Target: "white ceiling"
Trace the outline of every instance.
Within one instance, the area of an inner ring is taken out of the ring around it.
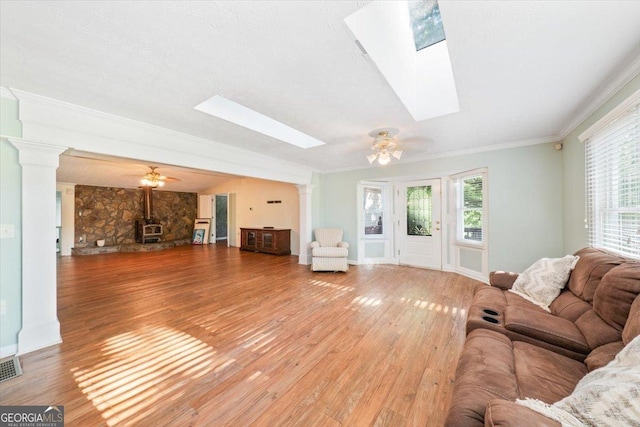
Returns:
[[[57,173],[58,182],[108,187],[125,188],[136,188],[140,186],[141,178],[150,171],[149,166],[157,167],[156,172],[163,176],[174,179],[167,180],[161,190],[185,192],[201,192],[215,185],[236,178],[235,176],[216,172],[191,169],[154,163],[150,165],[134,160],[74,151],[68,153],[60,157],[60,163]]]
[[[460,104],[460,112],[416,123],[368,57],[362,55],[343,21],[368,1],[145,2],[141,1],[0,1],[0,86],[14,88],[284,159],[322,171],[366,167],[372,130],[388,127],[397,129],[404,162],[444,153],[533,140],[545,141],[564,136],[589,109],[604,90],[637,60],[640,53],[640,1],[439,1]],[[221,95],[328,143],[322,146],[304,150],[194,110],[195,106],[214,95]],[[62,161],[58,180],[82,183],[97,172],[78,159]],[[99,177],[106,185],[129,170]],[[179,171],[161,169],[161,173],[172,176]],[[197,191],[184,180],[186,191]]]

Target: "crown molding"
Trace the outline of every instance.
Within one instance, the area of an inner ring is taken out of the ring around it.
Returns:
[[[601,107],[614,95],[640,73],[640,55],[634,60],[598,94],[592,97],[586,104],[568,123],[559,133],[560,141],[572,132],[590,116],[594,113]]]
[[[235,147],[218,142],[107,113],[36,94],[13,89],[12,93],[16,96],[20,104],[20,119],[23,124],[23,135],[27,138],[62,144],[76,150],[99,154],[163,163],[192,168],[215,171],[236,175],[301,184],[310,182],[312,172],[310,168],[291,162]]]
[[[0,86],[0,97],[3,98],[14,100],[17,100],[16,96],[15,96],[9,88],[4,87]]]
[[[429,160],[459,156],[476,154],[485,152],[509,149],[522,147],[557,142],[561,139],[556,135],[547,136],[523,140],[483,146],[474,148],[450,151],[436,154],[419,156],[414,157],[410,162]]]
[[[510,142],[460,150],[456,150],[435,154],[431,154],[419,155],[406,160],[394,161],[394,164],[408,164],[423,161],[452,157],[467,155],[471,155],[485,152],[502,150],[542,144],[559,142],[562,139],[557,135],[550,135],[550,136]],[[379,168],[374,163],[370,166],[364,167],[355,167],[335,169],[317,172],[321,174],[344,172],[366,169]]]
[[[578,140],[583,143],[594,135],[602,130],[614,120],[621,116],[633,106],[640,102],[640,88],[630,96],[597,121],[578,136]]]

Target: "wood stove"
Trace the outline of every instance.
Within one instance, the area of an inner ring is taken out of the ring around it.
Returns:
[[[153,204],[152,193],[153,187],[147,186],[143,186],[143,207],[144,219],[136,219],[135,223],[136,241],[144,244],[150,242],[160,242],[163,234],[163,226],[155,222],[152,215],[153,211]]]
[[[140,243],[158,242],[162,240],[161,239],[163,232],[163,226],[160,224],[147,224],[143,219],[137,219],[136,222],[136,241]]]

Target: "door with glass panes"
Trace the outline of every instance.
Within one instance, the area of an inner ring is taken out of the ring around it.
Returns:
[[[440,179],[433,179],[401,183],[398,187],[396,211],[398,215],[397,228],[397,245],[398,251],[397,256],[400,264],[441,270],[442,266],[441,198]]]

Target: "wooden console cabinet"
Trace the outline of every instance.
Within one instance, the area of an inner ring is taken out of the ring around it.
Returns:
[[[278,255],[291,255],[290,244],[290,229],[262,228],[241,228],[241,245],[239,249],[248,251],[268,253]]]

